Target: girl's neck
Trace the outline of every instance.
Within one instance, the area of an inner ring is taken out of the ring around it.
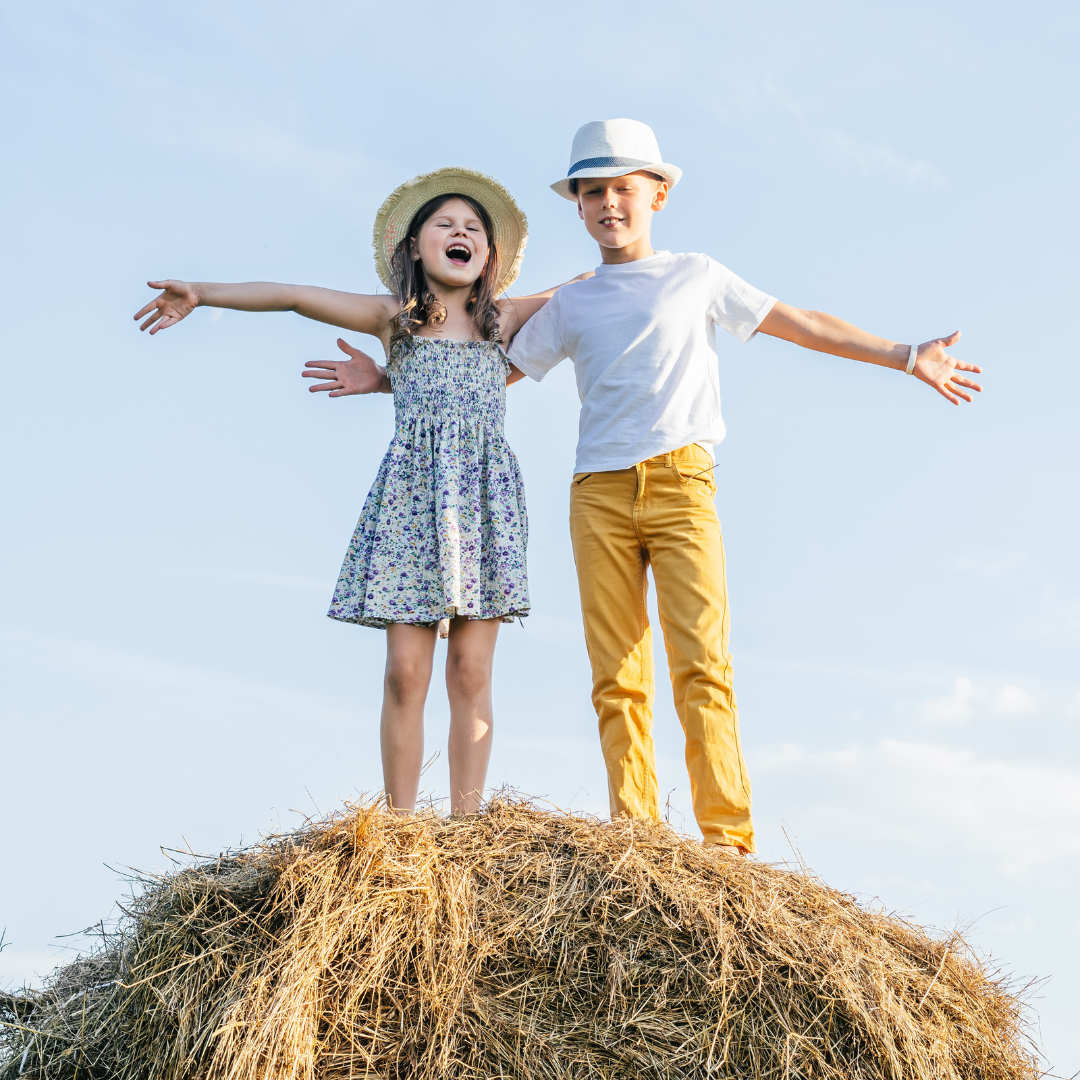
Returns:
[[[467,306],[472,290],[472,286],[458,288],[445,286],[429,280],[429,287],[432,293],[442,305],[446,313],[446,319],[434,331],[428,330],[417,335],[451,341],[462,341],[481,340],[475,320],[467,310]]]

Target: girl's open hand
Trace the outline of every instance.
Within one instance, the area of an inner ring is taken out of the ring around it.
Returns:
[[[194,286],[190,283],[178,280],[148,281],[148,287],[163,290],[161,294],[134,315],[135,321],[148,316],[140,328],[142,332],[149,328],[151,335],[178,322],[200,304]]]
[[[946,350],[957,342],[961,335],[959,330],[947,337],[933,340],[919,345],[913,374],[935,389],[954,405],[958,405],[961,398],[968,402],[973,400],[967,389],[979,393],[983,387],[957,372],[981,373],[981,368],[961,361],[947,354]]]
[[[308,361],[301,377],[325,380],[309,387],[310,392],[329,391],[329,397],[386,392],[390,392],[391,388],[385,369],[377,364],[373,358],[339,338],[336,345],[351,358],[345,361]]]

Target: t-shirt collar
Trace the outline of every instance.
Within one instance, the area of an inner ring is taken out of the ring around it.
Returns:
[[[652,255],[626,263],[601,264],[595,268],[595,274],[600,275],[615,272],[623,272],[642,267],[654,260],[663,257],[669,256],[671,253],[667,251],[655,251]]]

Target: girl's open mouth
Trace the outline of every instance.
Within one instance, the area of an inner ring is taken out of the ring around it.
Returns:
[[[466,265],[471,259],[471,251],[466,247],[462,245],[453,245],[446,250],[446,257],[452,262],[459,265]]]

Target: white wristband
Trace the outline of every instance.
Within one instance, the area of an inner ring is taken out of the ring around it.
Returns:
[[[918,353],[918,344],[912,344],[909,348],[909,355],[905,371],[906,375],[907,374],[912,376]]]

